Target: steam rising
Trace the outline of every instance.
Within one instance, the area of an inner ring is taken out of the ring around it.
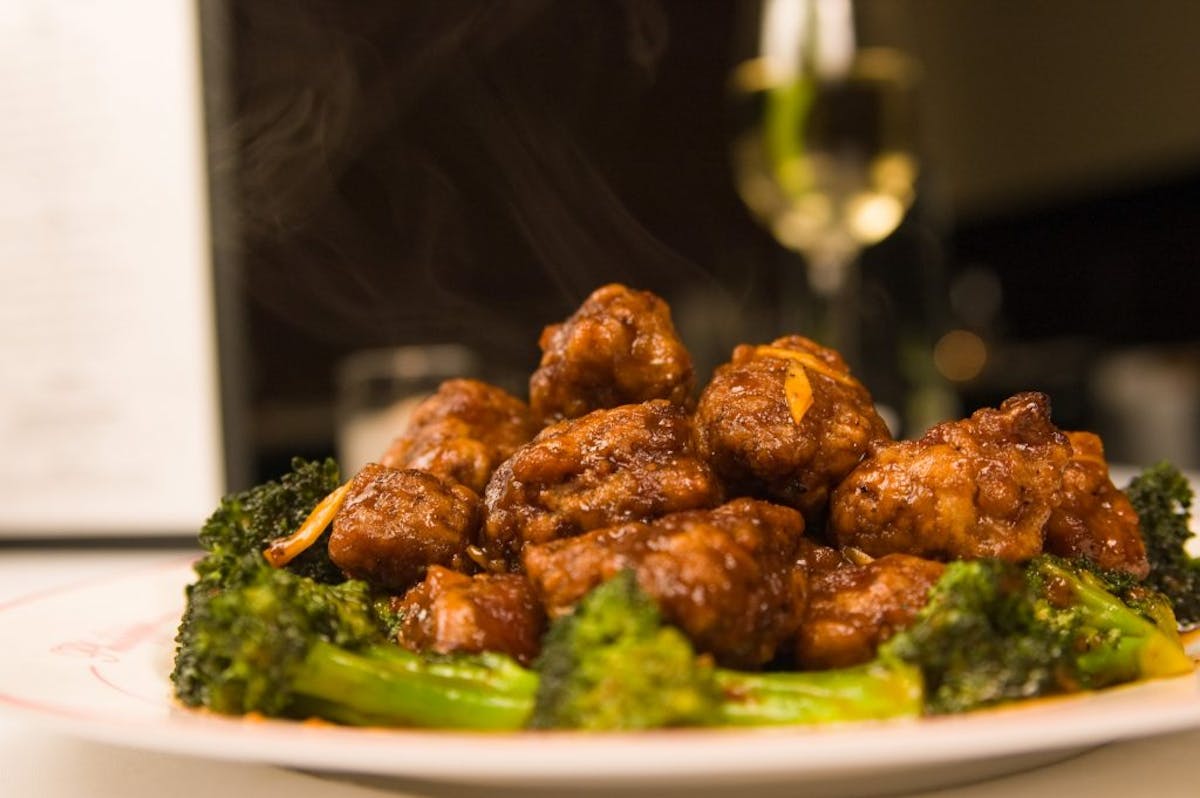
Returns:
[[[657,2],[554,3],[549,0],[345,3],[335,0],[235,3],[236,159],[216,161],[237,185],[249,288],[260,301],[318,338],[373,344],[459,339],[499,354],[528,351],[541,324],[564,313],[601,282],[619,280],[655,289],[707,277],[656,240],[624,207],[596,155],[619,130],[632,100],[651,85],[667,43],[666,17]]]

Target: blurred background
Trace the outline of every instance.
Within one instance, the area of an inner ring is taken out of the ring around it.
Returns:
[[[216,242],[225,264],[243,277],[249,425],[260,472],[292,453],[329,451],[336,426],[339,365],[356,350],[425,344],[463,343],[487,365],[487,377],[519,388],[537,360],[540,327],[563,317],[594,287],[616,279],[666,296],[703,375],[742,341],[764,341],[805,324],[787,313],[804,267],[740,201],[730,160],[740,110],[731,101],[731,77],[742,60],[754,4],[743,2],[320,2],[205,3],[210,90],[225,90],[213,135],[215,173],[237,211]],[[1101,429],[1115,458],[1135,459],[1167,454],[1196,465],[1200,406],[1200,63],[1194,54],[1200,7],[1185,0],[950,3],[884,0],[856,10],[891,33],[920,67],[913,101],[919,170],[913,204],[894,233],[861,253],[865,313],[916,334],[930,363],[879,374],[871,389],[897,403],[905,433],[1029,388],[1050,392],[1060,425]],[[904,394],[919,390],[926,404],[904,413]]]
[[[817,51],[834,59],[847,41],[870,57],[848,69],[888,87],[842,89],[797,108],[795,76],[764,84],[756,61],[771,5],[736,0],[200,0],[195,21],[225,474],[231,487],[275,476],[292,455],[319,456],[347,447],[355,423],[447,376],[474,374],[521,393],[544,325],[564,318],[591,290],[613,280],[662,293],[704,379],[741,342],[815,330],[820,316],[805,264],[813,256],[747,193],[746,178],[735,170],[736,142],[765,114],[889,157],[870,177],[891,180],[869,232],[854,237],[850,357],[904,436],[1021,390],[1046,390],[1062,427],[1096,429],[1123,463],[1166,457],[1200,467],[1200,5],[1189,0],[819,0],[827,14],[805,17],[836,44]],[[868,34],[883,41],[892,61],[866,50]],[[816,181],[823,167],[811,160],[803,174]]]

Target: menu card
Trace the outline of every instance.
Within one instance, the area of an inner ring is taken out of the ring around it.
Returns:
[[[223,487],[218,376],[204,162],[198,26],[195,5],[187,0],[115,0],[105,3],[53,0],[6,0],[0,7],[0,249],[0,536],[123,536],[194,531],[212,508]]]

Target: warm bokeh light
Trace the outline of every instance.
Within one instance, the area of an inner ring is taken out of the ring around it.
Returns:
[[[947,379],[958,382],[964,382],[975,378],[982,372],[988,357],[987,346],[980,336],[967,330],[955,329],[942,336],[935,345],[933,355],[936,368]]]
[[[883,152],[870,165],[870,181],[881,191],[900,197],[907,197],[910,202],[917,173],[917,163],[912,155],[900,152]]]
[[[892,195],[870,192],[862,192],[848,199],[846,206],[848,224],[856,240],[865,244],[873,244],[883,239],[896,229],[903,217],[906,209],[906,204]]]

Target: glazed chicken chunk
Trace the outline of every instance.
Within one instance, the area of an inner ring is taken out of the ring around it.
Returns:
[[[1064,472],[1062,503],[1052,513],[1045,529],[1045,548],[1048,552],[1066,557],[1085,557],[1105,568],[1125,571],[1138,578],[1143,578],[1150,572],[1138,516],[1124,493],[1117,489],[1110,478],[1101,440],[1096,435],[1086,432],[1067,432],[1072,449],[1071,458]]]
[[[813,527],[823,514],[830,491],[858,464],[871,443],[891,438],[865,387],[854,378],[839,354],[800,336],[788,336],[765,346],[741,345],[734,350],[731,362],[720,367],[702,394],[695,414],[703,454],[733,493],[763,497],[799,508]]]
[[[520,574],[478,574],[470,576],[439,566],[431,566],[424,580],[409,590],[395,605],[402,618],[399,630],[399,643],[412,650],[421,651],[478,653],[485,651],[502,652],[527,665],[536,657],[545,625],[545,615],[528,580]]]
[[[404,434],[395,440],[381,460],[382,465],[397,468],[415,468],[458,481],[481,495],[493,471],[520,446],[532,439],[540,428],[526,404],[502,389],[477,380],[455,379],[444,382],[436,393],[425,400],[414,410]]]
[[[379,464],[368,464],[351,480],[346,497],[333,522],[329,540],[330,559],[349,576],[398,593],[421,579],[428,565],[443,565],[462,569],[467,563],[467,549],[475,540],[482,517],[481,501],[475,493],[463,485],[420,470],[389,468]]]
[[[648,523],[636,522],[599,529],[574,538],[529,546],[522,552],[525,570],[551,615],[565,614],[587,592],[624,569],[635,569],[639,586],[658,603],[666,619],[680,627],[701,651],[712,653],[719,662],[736,667],[755,667],[771,660],[778,646],[794,633],[799,615],[802,586],[794,583],[793,566],[805,523],[796,510],[743,497],[715,509],[675,513]]]
[[[848,565],[814,574],[810,577],[806,606],[796,639],[795,659],[798,666],[807,669],[820,669],[850,666],[872,660],[879,645],[911,624],[927,600],[929,591],[941,576],[945,567],[942,563],[902,554],[891,554],[861,565]]]
[[[514,564],[522,546],[573,536],[592,529],[637,520],[647,520],[675,511],[711,507],[719,502],[719,486],[710,469],[696,453],[692,424],[683,409],[663,399],[650,402],[595,411],[579,419],[562,422],[544,430],[530,443],[520,448],[496,470],[487,488],[484,545],[488,555]]]
[[[982,408],[966,419],[934,425],[921,439],[878,445],[832,494],[829,528],[839,546],[853,546],[876,558],[891,553],[906,553],[934,559],[997,557],[1012,561],[1027,560],[1043,551],[1043,527],[1062,500],[1063,473],[1072,450],[1066,436],[1051,423],[1049,401],[1042,393],[1020,393],[1004,401],[999,409]]]
[[[530,379],[530,400],[533,411],[545,424],[580,417],[591,411],[662,398],[679,405],[688,405],[695,380],[691,358],[674,329],[668,305],[655,294],[612,283],[593,292],[572,316],[564,322],[546,327],[539,341],[543,353],[540,365]]]

